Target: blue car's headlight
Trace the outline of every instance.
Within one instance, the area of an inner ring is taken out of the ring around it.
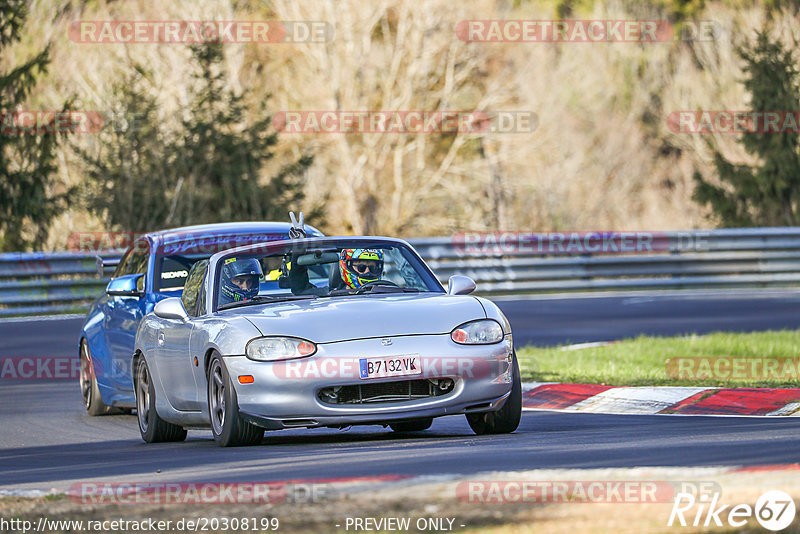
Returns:
[[[307,357],[313,355],[317,349],[316,345],[312,342],[303,339],[290,337],[263,337],[251,340],[247,345],[246,350],[246,356],[250,359],[258,361],[273,361],[284,360]]]
[[[501,326],[497,321],[490,319],[483,319],[466,323],[458,327],[451,332],[451,339],[455,342],[461,344],[493,344],[502,341],[503,337],[503,331]]]

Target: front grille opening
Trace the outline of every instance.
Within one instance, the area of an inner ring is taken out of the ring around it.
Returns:
[[[354,404],[396,402],[442,396],[452,392],[455,386],[453,379],[447,378],[434,378],[374,383],[368,383],[352,385],[327,387],[319,391],[318,397],[323,403],[336,405],[345,404]]]

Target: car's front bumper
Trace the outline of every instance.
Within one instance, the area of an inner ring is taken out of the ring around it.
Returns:
[[[388,423],[394,421],[500,409],[510,392],[512,379],[511,355],[514,349],[510,333],[503,342],[491,345],[460,345],[453,342],[448,335],[401,336],[388,339],[367,339],[319,345],[316,353],[312,357],[284,362],[255,362],[243,356],[225,357],[224,362],[236,390],[240,412],[250,421],[268,429]],[[342,404],[323,402],[318,395],[321,389],[337,386],[368,385],[372,388],[382,383],[409,380],[451,378],[454,382],[453,389],[444,395],[404,400]],[[393,356],[405,357],[417,354],[423,370],[422,375],[373,379],[360,379],[358,359]],[[240,384],[239,376],[253,376],[253,383]]]

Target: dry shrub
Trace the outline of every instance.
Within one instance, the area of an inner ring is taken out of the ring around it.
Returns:
[[[764,7],[734,8],[719,2],[708,2],[699,18],[714,21],[725,30],[721,39],[711,42],[657,43],[467,43],[456,38],[455,25],[465,19],[554,19],[553,6],[500,0],[334,1],[253,3],[200,1],[159,4],[143,1],[72,4],[41,0],[32,3],[30,21],[20,51],[54,42],[52,70],[31,99],[33,106],[48,108],[74,94],[80,109],[113,109],[110,86],[135,60],[152,71],[151,89],[161,100],[165,127],[175,127],[186,104],[190,68],[188,50],[182,45],[135,44],[91,45],[70,42],[66,29],[72,20],[264,19],[328,21],[334,26],[335,40],[325,44],[230,45],[226,48],[231,88],[249,87],[270,100],[270,110],[530,110],[539,117],[535,132],[443,135],[381,134],[283,134],[273,166],[277,166],[311,150],[317,159],[307,175],[308,206],[325,202],[325,232],[396,234],[404,236],[441,235],[464,229],[578,230],[599,229],[669,229],[707,227],[715,222],[691,200],[693,170],[712,173],[707,142],[712,142],[734,160],[749,161],[733,137],[674,134],[665,125],[670,111],[702,109],[745,109],[747,100],[735,47],[763,25]],[[660,8],[606,0],[572,17],[597,19],[662,19]],[[103,224],[77,208],[58,219],[50,246],[62,247],[68,230],[93,229]],[[61,160],[63,182],[73,184],[81,181],[81,169],[66,145]],[[793,17],[778,12],[775,31],[791,40]],[[88,147],[93,140],[85,136],[74,141]]]

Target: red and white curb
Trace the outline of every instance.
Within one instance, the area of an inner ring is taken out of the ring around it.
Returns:
[[[529,410],[552,410],[568,412],[619,414],[729,415],[746,416],[800,416],[800,388],[735,388],[679,387],[618,387],[589,384],[540,383],[523,383],[523,408]]]

